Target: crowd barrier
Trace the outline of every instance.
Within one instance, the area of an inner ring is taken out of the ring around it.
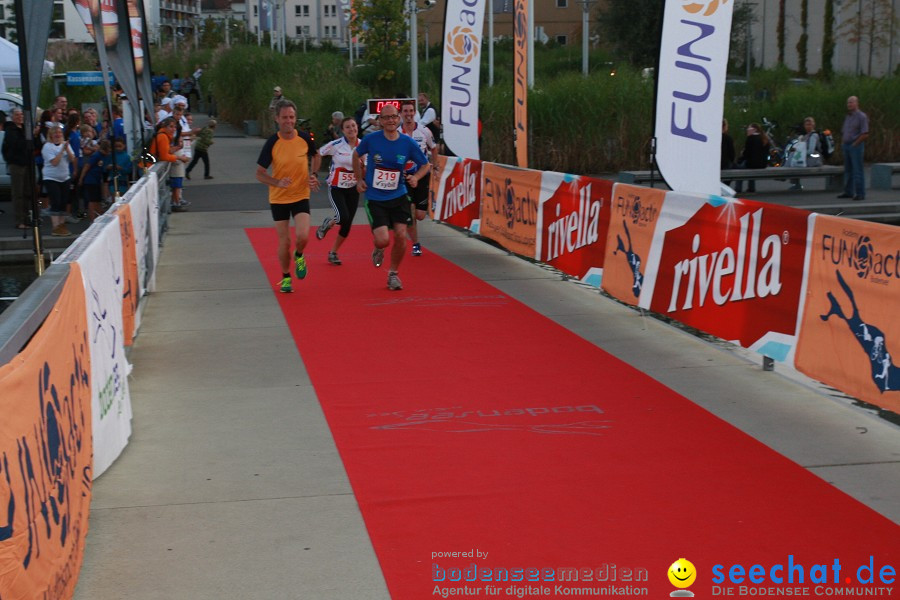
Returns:
[[[0,595],[4,598],[72,598],[80,569],[88,526],[92,482],[115,460],[127,443],[131,430],[131,407],[127,377],[130,367],[125,354],[139,328],[144,296],[155,289],[155,272],[169,209],[168,189],[159,183],[169,173],[166,164],[155,166],[86,230],[0,318],[0,390],[0,515]]]
[[[665,316],[788,365],[851,396],[885,409],[900,413],[900,368],[892,362],[900,342],[900,320],[893,315],[900,303],[900,227],[834,217],[757,201],[678,193],[581,176],[522,169],[469,159],[441,157],[433,169],[430,204],[431,218],[472,231],[521,256],[553,266],[568,275],[603,289],[618,300]]]

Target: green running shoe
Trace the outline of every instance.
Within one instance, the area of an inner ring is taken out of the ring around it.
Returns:
[[[281,280],[280,289],[281,293],[292,293],[292,282],[290,277],[286,277]]]
[[[307,267],[306,260],[304,256],[297,257],[295,253],[294,260],[295,258],[295,273],[298,279],[304,279],[307,274]]]

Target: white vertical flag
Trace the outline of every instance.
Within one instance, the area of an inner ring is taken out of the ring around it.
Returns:
[[[656,103],[655,135],[657,139],[656,159],[662,176],[674,191],[713,194],[720,194],[721,125],[723,114],[724,89],[729,51],[731,24],[734,0],[666,0],[662,31]]]
[[[479,159],[478,137],[480,54],[486,0],[447,0],[444,29],[442,73],[441,118],[444,142],[453,153],[460,157]]]

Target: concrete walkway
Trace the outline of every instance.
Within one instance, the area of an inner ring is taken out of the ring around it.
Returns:
[[[158,291],[149,298],[140,333],[129,358],[135,366],[130,381],[134,415],[132,439],[119,460],[95,482],[87,549],[75,600],[254,599],[379,600],[389,596],[348,481],[314,391],[267,279],[245,235],[244,227],[271,227],[265,188],[252,177],[261,139],[219,136],[211,150],[214,180],[188,182],[185,197],[194,203],[189,212],[173,214],[158,273]],[[756,356],[725,345],[704,341],[606,298],[595,289],[562,280],[556,273],[525,261],[446,226],[427,222],[420,230],[425,250],[437,253],[696,402],[900,524],[900,427],[836,393],[781,368],[764,373]],[[329,212],[323,193],[313,196],[313,224]],[[327,247],[312,240],[309,252],[327,252]]]

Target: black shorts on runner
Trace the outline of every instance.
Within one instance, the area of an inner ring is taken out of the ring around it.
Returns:
[[[384,226],[390,229],[396,224],[401,223],[407,225],[412,224],[412,216],[410,208],[410,198],[406,194],[397,198],[385,201],[373,201],[366,199],[365,208],[372,230]]]
[[[300,213],[310,214],[310,203],[309,199],[305,199],[289,204],[270,204],[272,215],[274,221],[289,221],[291,216],[295,216]]]
[[[416,205],[416,209],[422,211],[427,211],[428,205],[429,188],[430,180],[430,173],[419,180],[416,187],[407,186],[407,190],[410,192],[411,202]]]

